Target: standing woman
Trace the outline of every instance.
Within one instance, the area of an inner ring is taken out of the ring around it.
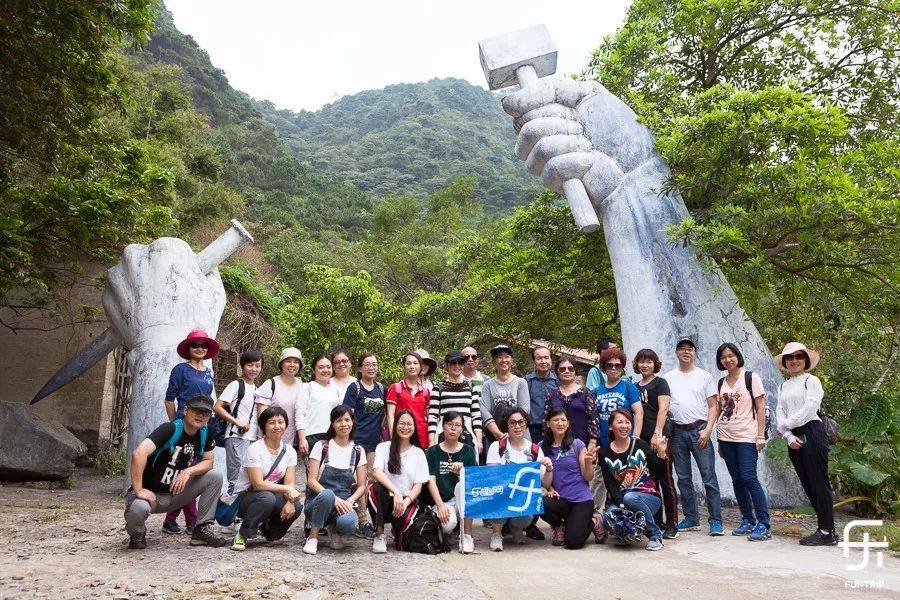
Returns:
[[[236,516],[242,519],[231,550],[242,551],[246,549],[246,540],[252,538],[261,530],[267,541],[273,541],[282,538],[299,515],[302,505],[299,491],[295,489],[297,452],[283,441],[289,431],[287,411],[278,406],[269,406],[259,415],[258,426],[263,437],[249,445],[243,459],[243,468],[235,485],[235,492],[241,495],[241,503]]]
[[[425,452],[429,470],[429,495],[435,505],[444,533],[449,534],[457,527],[461,511],[460,506],[464,498],[462,487],[460,483],[460,472],[465,467],[477,466],[477,458],[473,446],[464,443],[459,439],[464,428],[463,415],[454,411],[448,411],[444,416],[442,426],[442,441],[432,446]],[[465,518],[463,524],[463,531],[460,541],[461,553],[474,553],[474,541],[472,535],[472,519]]]
[[[344,396],[332,377],[333,372],[331,358],[323,355],[316,358],[312,365],[313,379],[304,386],[308,410],[306,422],[306,444],[310,449],[319,441],[326,439],[326,433],[330,426],[330,415],[333,408],[343,403]]]
[[[401,410],[396,416],[393,424],[391,440],[380,444],[376,448],[373,472],[374,483],[369,488],[368,501],[370,513],[375,529],[373,544],[373,553],[383,553],[387,551],[384,529],[386,523],[391,522],[397,550],[401,549],[403,524],[417,508],[417,500],[423,488],[429,481],[428,462],[420,446],[415,416],[408,410]]]
[[[381,439],[386,417],[385,408],[384,386],[375,379],[378,374],[378,361],[375,353],[365,353],[359,358],[357,375],[358,381],[351,384],[345,393],[343,404],[354,412],[354,420],[356,427],[355,441],[363,447],[367,463],[367,480],[371,482],[375,450]],[[359,521],[362,525],[359,532],[370,540],[374,534],[373,525],[366,520],[365,502],[358,502]]]
[[[341,398],[343,399],[347,390],[351,384],[356,382],[356,378],[351,375],[352,361],[348,353],[342,349],[337,349],[330,354],[330,359],[333,369],[333,374],[332,381],[337,387]]]
[[[744,371],[744,358],[735,344],[727,342],[719,346],[716,353],[716,361],[719,369],[727,372],[726,376],[719,380],[718,387],[719,413],[717,423],[717,433],[720,454],[725,462],[733,482],[734,493],[742,514],[742,522],[731,534],[738,536],[748,535],[748,541],[763,541],[771,538],[769,515],[766,495],[757,477],[757,466],[758,454],[766,447],[765,428],[765,392],[762,381],[758,374]]]
[[[489,435],[491,440],[499,440],[503,435],[496,421],[514,408],[521,408],[526,411],[530,410],[530,399],[527,382],[513,373],[513,350],[508,344],[499,344],[489,350],[494,362],[495,376],[486,380],[481,389],[481,413],[483,426]],[[525,434],[530,438],[530,432]]]
[[[778,430],[787,440],[789,457],[817,516],[817,530],[812,534],[800,539],[800,544],[805,546],[836,545],[838,540],[834,528],[833,496],[828,477],[828,462],[829,442],[822,422],[818,414],[825,393],[819,378],[808,373],[819,363],[819,353],[798,342],[789,342],[775,359],[776,365],[790,376],[781,386],[776,413]]]
[[[655,453],[660,440],[665,437],[667,441],[671,434],[672,424],[666,427],[671,399],[671,393],[667,380],[657,375],[661,369],[662,363],[656,352],[651,349],[641,349],[636,354],[632,364],[634,373],[641,376],[637,386],[644,415],[641,431],[634,433],[649,444]],[[663,477],[656,482],[661,489],[665,514],[663,537],[671,540],[678,536],[678,496],[673,474],[673,467],[667,443],[666,448]]]
[[[422,386],[420,377],[422,369],[422,359],[417,352],[409,352],[403,357],[404,376],[402,380],[391,385],[387,393],[387,426],[390,431],[394,431],[395,415],[404,410],[409,410],[415,421],[419,448],[428,448],[428,432],[427,417],[430,401],[430,391]]]
[[[598,438],[598,428],[596,416],[596,405],[592,391],[579,385],[576,379],[574,362],[566,357],[559,357],[555,363],[554,371],[560,382],[558,387],[547,393],[545,404],[545,412],[543,419],[546,424],[551,411],[562,409],[568,418],[573,436],[582,442],[585,446],[596,449]]]
[[[214,382],[212,370],[205,365],[205,360],[214,358],[220,346],[201,329],[193,329],[177,346],[177,354],[186,361],[175,366],[171,372],[165,399],[165,410],[170,421],[183,418],[186,401],[193,396],[200,395],[215,398]],[[197,519],[196,501],[192,501],[180,508],[167,513],[162,527],[165,532],[175,534],[180,533],[180,528],[177,523],[179,512],[184,511],[186,530],[191,534]]]
[[[594,514],[594,500],[588,483],[593,479],[597,454],[596,446],[590,447],[574,436],[565,410],[561,408],[550,408],[545,423],[545,434],[541,444],[544,455],[550,458],[551,466],[542,477],[542,483],[549,491],[545,498],[543,519],[553,528],[552,544],[570,549],[581,549],[593,531],[599,542],[601,534],[599,516]]]
[[[366,464],[363,448],[354,442],[355,426],[351,409],[341,404],[330,411],[330,423],[325,439],[316,442],[310,453],[307,480],[307,498],[305,506],[306,523],[310,530],[303,552],[307,554],[317,554],[318,533],[322,527],[329,527],[329,538],[332,549],[341,549],[345,546],[344,537],[356,531],[359,521],[354,506],[366,493]]]
[[[460,438],[462,442],[475,448],[477,455],[481,453],[482,445],[482,422],[480,410],[480,397],[472,384],[463,377],[464,359],[461,352],[454,350],[446,355],[444,365],[447,375],[445,380],[436,384],[431,393],[428,417],[429,446],[433,446],[439,442],[438,430],[442,428],[442,421],[450,411],[462,416],[464,423]]]
[[[425,350],[420,348],[413,351],[421,357],[422,371],[420,375],[421,385],[430,392],[432,391],[434,386],[432,378],[438,367],[437,361],[430,357],[430,353]]]
[[[283,350],[279,358],[279,375],[265,381],[256,389],[254,400],[258,404],[283,408],[287,416],[287,429],[284,434],[283,442],[287,445],[293,447],[296,433],[297,446],[301,454],[307,454],[309,449],[306,443],[304,434],[306,425],[307,406],[303,383],[297,376],[303,365],[302,353],[296,348],[288,347]]]

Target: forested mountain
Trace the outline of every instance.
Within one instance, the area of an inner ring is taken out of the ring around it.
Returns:
[[[363,189],[379,197],[406,193],[424,197],[437,191],[459,176],[474,176],[478,180],[476,195],[489,211],[496,212],[524,202],[542,189],[538,181],[527,174],[521,162],[514,155],[515,134],[510,119],[502,110],[497,96],[464,80],[449,78],[420,83],[391,85],[381,90],[370,90],[345,97],[314,112],[278,110],[268,101],[257,103],[296,155],[316,168],[333,173],[354,182]]]

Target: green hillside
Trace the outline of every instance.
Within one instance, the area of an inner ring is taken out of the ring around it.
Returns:
[[[489,211],[498,211],[524,202],[542,189],[538,181],[529,175],[514,155],[515,134],[510,119],[502,110],[497,96],[464,80],[452,79],[431,79],[424,83],[391,85],[381,90],[369,90],[343,98],[315,112],[278,110],[268,101],[258,103],[264,114],[276,127],[295,155],[315,168],[337,174],[376,196],[407,193],[422,197],[441,189],[458,176],[475,176],[478,180],[476,195]]]

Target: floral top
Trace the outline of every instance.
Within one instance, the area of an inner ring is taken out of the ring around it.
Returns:
[[[569,395],[565,395],[558,389],[553,389],[547,393],[545,403],[544,422],[551,411],[560,408],[564,410],[570,422],[570,427],[576,439],[581,440],[586,446],[592,439],[597,440],[599,435],[596,414],[596,406],[594,394],[586,388],[580,388],[575,392]]]

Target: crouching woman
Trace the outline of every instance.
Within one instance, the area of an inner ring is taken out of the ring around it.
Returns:
[[[327,528],[330,545],[333,549],[342,549],[346,543],[344,537],[356,531],[359,523],[359,518],[354,506],[366,492],[366,455],[364,449],[354,442],[356,429],[352,410],[343,404],[332,408],[330,415],[330,423],[324,439],[316,442],[311,452],[307,476],[307,499],[304,510],[310,533],[302,551],[307,554],[316,554],[319,532],[323,527]]]
[[[283,438],[288,427],[288,415],[282,407],[270,406],[263,411],[258,418],[259,431],[263,433],[263,437],[248,446],[242,462],[243,467],[235,487],[235,492],[241,495],[237,516],[242,519],[241,526],[232,546],[232,550],[243,551],[246,547],[246,541],[261,532],[268,542],[282,538],[299,515],[302,505],[299,492],[295,487],[297,454],[293,447],[284,443]]]

